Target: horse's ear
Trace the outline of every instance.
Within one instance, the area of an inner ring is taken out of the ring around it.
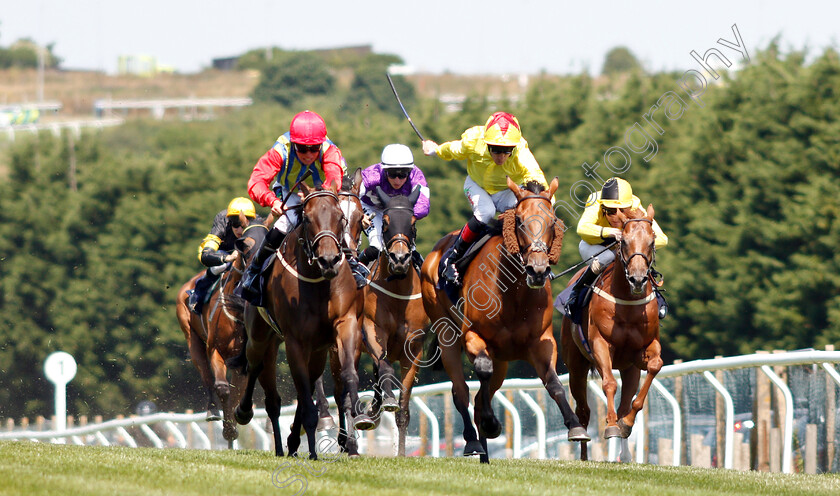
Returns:
[[[362,184],[363,179],[362,174],[362,168],[357,168],[353,176],[353,186],[351,189],[351,193],[358,195]]]
[[[390,200],[390,198],[384,191],[381,187],[377,185],[375,190],[379,198],[384,206],[387,207],[388,204]]]
[[[647,208],[647,217],[652,220],[654,217],[654,208],[651,202]]]
[[[517,201],[520,200],[523,195],[520,187],[508,176],[506,176],[508,188],[514,193],[517,199]]]
[[[332,181],[328,189],[337,195],[341,185],[339,181]]]
[[[303,193],[304,197],[309,195],[312,190],[309,186],[304,183],[301,182],[299,186],[301,192]]]
[[[418,185],[410,194],[408,198],[411,205],[414,205],[418,199],[420,195],[420,186]]]
[[[549,191],[548,198],[552,198],[554,195],[559,185],[559,180],[557,176],[555,176],[551,182],[549,186]]]

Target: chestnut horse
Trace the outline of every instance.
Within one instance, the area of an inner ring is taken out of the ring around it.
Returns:
[[[593,286],[592,300],[583,313],[582,326],[573,325],[569,319],[564,317],[561,332],[562,355],[569,372],[571,393],[577,403],[576,412],[582,424],[587,427],[590,417],[590,410],[587,404],[587,382],[590,369],[594,366],[602,378],[602,387],[607,399],[607,412],[605,438],[621,437],[626,438],[630,435],[637,413],[641,410],[653,380],[663,365],[660,353],[658,304],[648,278],[655,262],[654,233],[653,228],[654,208],[649,204],[647,211],[620,209],[608,218],[611,225],[622,230],[616,261],[607,268]],[[621,397],[617,412],[615,406],[617,382],[612,372],[614,368],[619,370],[622,378]],[[586,442],[581,445],[581,459],[586,460],[588,456]],[[648,371],[645,381],[639,390],[640,370]]]
[[[239,354],[244,338],[243,305],[240,299],[233,296],[233,290],[241,279],[244,267],[254,245],[259,246],[267,231],[263,224],[251,224],[245,231],[241,239],[247,241],[237,244],[237,258],[231,263],[231,268],[222,275],[217,283],[218,289],[212,293],[208,302],[203,306],[201,316],[191,312],[188,307],[188,290],[194,289],[195,281],[206,272],[200,272],[181,287],[176,298],[176,316],[187,341],[192,362],[198,370],[208,394],[207,421],[215,421],[223,419],[223,435],[231,447],[238,434],[233,414],[234,405],[244,389],[245,376],[235,369],[231,371],[231,381],[228,382],[225,361]],[[223,409],[220,413],[219,403]]]
[[[342,208],[335,186],[329,189],[316,189],[301,183],[304,198],[301,204],[301,224],[288,234],[278,250],[278,256],[268,276],[265,293],[266,313],[278,326],[286,345],[286,353],[297,394],[297,409],[287,442],[290,457],[296,454],[300,444],[300,428],[304,429],[307,435],[310,459],[317,459],[315,437],[318,415],[312,396],[316,381],[323,372],[329,349],[335,347],[340,364],[342,391],[337,399],[340,415],[348,415],[351,420],[348,437],[355,440],[352,430],[373,428],[373,421],[358,409],[358,376],[354,365],[363,302],[342,250],[342,241],[348,221]],[[252,394],[258,376],[264,388],[273,381],[277,349],[280,339],[274,331],[262,324],[265,320],[256,316],[256,309],[250,306],[246,316],[248,337],[245,353],[248,365],[248,380],[245,392],[235,412],[236,420],[242,424],[248,423],[253,415]],[[283,450],[279,435],[279,396],[274,386],[271,392],[266,389],[266,409],[274,431],[275,455],[282,456]],[[272,378],[262,378],[270,370]]]
[[[409,405],[411,393],[422,357],[423,330],[429,321],[420,298],[420,278],[412,263],[412,256],[416,235],[416,230],[413,206],[421,192],[417,188],[408,196],[389,197],[378,186],[376,191],[383,204],[382,232],[384,247],[375,263],[369,285],[365,289],[365,299],[363,331],[367,350],[374,359],[377,382],[374,401],[370,413],[377,421],[380,410],[396,412],[396,422],[399,432],[398,455],[405,456],[406,431],[410,420]],[[402,382],[398,382],[391,364],[394,360],[400,362]],[[398,404],[391,389],[395,385],[401,390]]]
[[[455,240],[458,232],[452,233],[438,242],[422,267],[422,291],[425,308],[433,324],[445,369],[452,381],[453,401],[464,423],[465,455],[480,455],[481,462],[488,463],[487,439],[498,437],[503,429],[491,406],[491,399],[503,383],[509,361],[526,360],[532,365],[562,413],[570,441],[588,441],[589,437],[569,405],[556,371],[557,347],[553,334],[552,317],[552,299],[549,275],[550,264],[556,263],[562,244],[563,226],[552,210],[551,199],[559,184],[555,177],[547,191],[540,183],[530,182],[522,189],[508,178],[508,186],[517,199],[516,207],[503,214],[503,235],[493,237],[482,246],[464,274],[462,296],[458,302],[451,302],[444,291],[437,289],[439,260]],[[473,364],[481,386],[476,396],[474,417],[479,433],[478,439],[469,417],[469,395],[461,360],[462,348]]]

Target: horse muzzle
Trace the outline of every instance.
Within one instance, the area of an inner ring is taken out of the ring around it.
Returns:
[[[392,274],[399,276],[407,274],[410,268],[411,256],[409,252],[404,253],[388,253],[389,269]]]
[[[644,287],[646,280],[645,276],[640,277],[632,275],[628,277],[628,281],[630,286],[631,292],[634,295],[641,295],[644,291]]]
[[[318,256],[316,261],[322,275],[325,279],[329,280],[337,276],[341,265],[343,258],[340,252],[335,254],[329,254]]]
[[[546,281],[549,273],[547,265],[541,267],[537,267],[530,265],[525,266],[526,278],[526,284],[532,289],[539,289],[545,286]]]

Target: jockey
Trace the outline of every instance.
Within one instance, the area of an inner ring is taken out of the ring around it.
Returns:
[[[254,204],[247,198],[239,197],[233,199],[225,210],[218,212],[214,219],[210,232],[207,234],[198,248],[198,258],[201,263],[208,268],[203,276],[196,280],[194,289],[191,293],[189,299],[189,307],[195,314],[200,314],[208,290],[218,279],[220,274],[229,269],[230,263],[235,259],[234,242],[243,235],[245,229],[256,217]],[[246,223],[242,225],[240,215],[244,215]]]
[[[311,186],[329,187],[333,182],[340,185],[347,166],[340,150],[327,136],[326,124],[319,114],[308,110],[297,114],[292,118],[289,131],[278,137],[274,145],[259,160],[253,170],[248,183],[248,192],[251,198],[264,207],[269,207],[277,220],[266,236],[256,255],[247,268],[235,293],[256,305],[263,306],[259,275],[263,264],[280,246],[286,235],[299,224],[299,215],[295,207],[301,204],[301,197],[290,190],[308,169],[313,173],[306,182]],[[358,286],[365,276],[353,270]]]
[[[430,140],[423,141],[423,150],[426,155],[437,155],[446,160],[466,160],[468,176],[464,184],[464,192],[471,204],[473,215],[461,230],[457,240],[445,260],[442,277],[451,283],[461,285],[460,276],[455,265],[473,243],[483,235],[487,228],[487,223],[495,217],[496,212],[503,212],[516,206],[516,197],[507,185],[506,177],[510,177],[516,184],[524,184],[533,180],[549,188],[544,174],[521,134],[519,122],[513,115],[503,112],[497,112],[491,115],[484,126],[475,126],[464,131],[460,140],[446,142],[440,145]]]
[[[612,249],[604,249],[604,246],[613,241],[620,241],[622,232],[619,228],[612,228],[606,215],[614,213],[616,209],[641,209],[642,201],[633,194],[631,185],[624,179],[614,177],[607,180],[600,191],[592,194],[587,201],[586,206],[577,226],[577,232],[582,240],[579,245],[580,256],[585,260],[593,257],[586,270],[575,283],[566,305],[566,314],[575,324],[580,324],[582,315],[582,306],[579,300],[583,287],[591,285],[604,269],[615,260],[616,254]],[[654,219],[652,225],[655,236],[654,247],[659,248],[667,246],[668,238]],[[653,285],[660,303],[660,318],[664,318],[667,307],[657,288]]]
[[[382,249],[382,204],[376,192],[377,185],[389,196],[408,195],[416,188],[420,188],[420,194],[414,206],[414,217],[418,220],[428,215],[430,206],[430,191],[423,173],[415,166],[412,152],[408,146],[401,144],[388,144],[382,151],[380,163],[369,166],[362,171],[363,181],[360,192],[363,207],[368,218],[372,219],[371,225],[365,229],[370,244],[359,257],[360,263],[367,264],[376,259]],[[419,272],[423,262],[423,256],[412,247],[412,261]]]

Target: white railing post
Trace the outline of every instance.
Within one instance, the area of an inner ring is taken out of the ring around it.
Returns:
[[[767,365],[762,365],[761,369],[782,392],[785,402],[784,435],[782,457],[782,473],[792,473],[792,448],[793,426],[793,404],[792,395],[789,389],[782,379]]]
[[[731,396],[722,383],[720,383],[710,371],[706,371],[702,374],[711,385],[720,393],[724,400],[725,408],[725,426],[724,449],[724,468],[728,469],[732,469],[734,465],[733,460],[733,442],[734,420],[734,406]]]

